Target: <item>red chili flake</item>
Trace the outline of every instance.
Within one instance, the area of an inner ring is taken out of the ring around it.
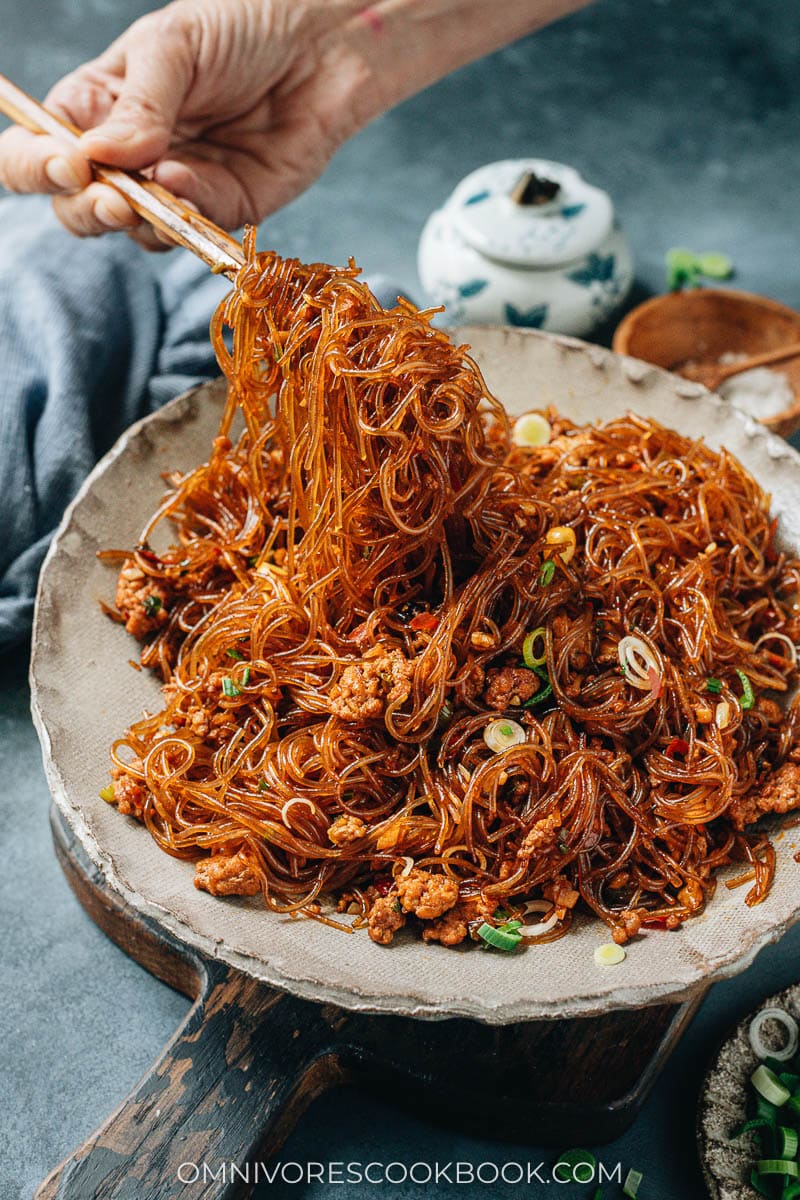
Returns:
[[[436,630],[440,622],[440,618],[431,612],[423,612],[414,616],[409,623],[409,628],[416,632],[432,632]]]
[[[684,756],[690,751],[689,743],[684,739],[680,737],[674,737],[665,750],[666,757],[673,759],[678,755]]]
[[[374,887],[380,896],[384,897],[388,895],[392,888],[393,884],[393,879],[387,875],[383,875],[381,876],[376,876],[373,882]]]
[[[143,559],[148,562],[157,565],[161,565],[161,560],[152,550],[145,546],[136,546],[135,553],[137,554]]]
[[[766,550],[765,548],[765,557],[768,563],[774,563],[777,559],[777,554],[774,543],[778,525],[778,518],[776,517],[770,521]]]
[[[659,916],[659,917],[646,918],[641,921],[641,926],[644,928],[667,928],[667,918]]]

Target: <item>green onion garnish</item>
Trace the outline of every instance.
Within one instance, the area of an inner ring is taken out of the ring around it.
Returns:
[[[573,1182],[579,1184],[591,1183],[594,1179],[597,1163],[596,1158],[588,1151],[580,1149],[574,1149],[562,1153],[553,1168],[553,1178],[560,1182]],[[570,1174],[568,1180],[563,1174],[555,1175],[559,1167],[569,1167]],[[582,1174],[578,1174],[581,1168],[585,1168]]]
[[[156,594],[149,594],[144,601],[144,609],[147,616],[151,617],[157,614],[162,609],[162,601],[160,596]]]
[[[452,719],[454,714],[454,710],[453,706],[449,701],[445,701],[440,708],[437,720],[437,727],[440,728],[447,726]]]
[[[222,691],[225,696],[229,698],[234,698],[241,695],[241,689],[237,687],[233,680],[229,677],[224,677],[222,681]]]
[[[778,1153],[781,1159],[794,1159],[797,1153],[799,1140],[797,1131],[790,1127],[782,1125],[778,1127]]]
[[[268,785],[265,779],[261,778],[258,783],[258,789],[261,793],[268,790]]]
[[[234,648],[227,648],[226,651],[226,655],[231,658],[235,660],[239,661],[243,660],[244,656],[238,649]]]
[[[762,1159],[757,1161],[756,1166],[757,1173],[762,1176],[769,1175],[780,1175],[789,1176],[793,1178],[800,1178],[800,1165],[795,1161],[787,1159]]]
[[[555,563],[552,559],[548,559],[542,566],[539,576],[539,582],[540,586],[548,586],[552,581],[555,571]]]
[[[551,681],[546,671],[540,667],[534,668],[536,674],[545,682],[546,686],[534,696],[522,705],[527,708],[534,706],[549,698],[552,694],[553,690]]]
[[[637,1200],[638,1189],[642,1181],[643,1177],[642,1173],[636,1170],[629,1170],[623,1185],[623,1194],[631,1200]]]
[[[490,946],[508,952],[516,950],[521,941],[521,936],[518,931],[519,923],[511,929],[512,921],[506,925],[496,928],[484,922],[478,929],[477,934],[482,940]]]
[[[543,643],[541,655],[535,655],[535,643],[540,638],[544,644],[545,631],[545,627],[538,627],[525,637],[522,649],[522,654],[524,663],[527,668],[532,669],[542,665],[546,660],[546,650]]]
[[[772,1070],[762,1064],[752,1073],[751,1082],[756,1091],[766,1100],[777,1107],[784,1105],[791,1095],[789,1089],[784,1086]]]
[[[720,694],[722,687],[722,682],[719,678],[713,677],[709,677],[706,681],[705,689],[709,692],[715,694]]]
[[[752,685],[747,675],[739,669],[735,668],[736,673],[742,683],[743,693],[740,699],[740,703],[743,710],[748,710],[753,707],[755,699]]]
[[[113,784],[109,784],[101,789],[99,793],[100,798],[109,803],[115,802],[115,794]]]
[[[250,666],[249,665],[244,668],[242,675],[241,680],[243,688],[249,684],[251,672]]]

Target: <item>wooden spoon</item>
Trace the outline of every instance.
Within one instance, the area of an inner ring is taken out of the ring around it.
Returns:
[[[166,189],[139,173],[92,163],[95,177],[123,194],[135,212],[176,243],[194,252],[216,273],[222,273],[233,278],[246,260],[240,243],[212,222],[192,210]],[[2,75],[0,75],[0,110],[14,122],[37,134],[47,133],[73,145],[78,144],[82,130],[52,113]]]
[[[702,384],[712,391],[716,390],[722,382],[744,371],[785,361],[800,356],[800,341],[779,348],[746,357],[728,364],[710,363],[694,363],[681,367],[678,373],[687,378]]]

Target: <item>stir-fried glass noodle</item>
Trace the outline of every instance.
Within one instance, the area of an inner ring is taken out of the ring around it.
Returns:
[[[519,425],[517,439],[470,358],[408,303],[384,312],[353,270],[304,265],[257,252],[249,235],[246,264],[211,329],[230,389],[228,405],[208,463],[170,482],[170,490],[133,551],[109,551],[122,565],[114,613],[144,644],[141,661],[164,676],[164,710],[139,720],[113,747],[112,783],[101,794],[143,823],[165,852],[196,861],[196,885],[218,895],[260,893],[268,907],[350,927],[366,924],[374,940],[385,945],[405,923],[450,946],[475,933],[504,948],[563,935],[577,905],[597,914],[621,943],[645,927],[676,928],[711,899],[718,867],[741,860],[749,905],[764,898],[774,871],[774,852],[766,833],[750,828],[761,814],[800,806],[798,708],[776,703],[797,680],[799,563],[777,548],[766,493],[733,457],[633,415],[583,429],[551,412]],[[171,550],[154,552],[153,533],[169,522]]]

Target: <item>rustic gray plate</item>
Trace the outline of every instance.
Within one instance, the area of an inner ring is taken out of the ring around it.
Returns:
[[[94,470],[67,513],[46,560],[39,589],[32,666],[33,710],[52,794],[92,858],[127,900],[187,942],[289,992],[354,1008],[428,1017],[462,1015],[497,1024],[541,1017],[574,1016],[683,996],[708,979],[743,970],[763,945],[778,938],[800,913],[799,872],[789,834],[778,842],[777,880],[768,899],[756,909],[745,908],[742,892],[720,887],[706,914],[672,934],[652,932],[634,942],[623,965],[604,969],[593,964],[593,948],[608,937],[601,923],[583,919],[567,939],[503,959],[475,950],[450,951],[407,938],[388,950],[374,945],[363,932],[349,936],[313,922],[295,921],[266,913],[257,901],[220,901],[192,887],[192,866],[166,857],[137,823],[123,818],[97,796],[107,777],[109,744],[144,708],[157,709],[160,699],[156,680],[125,665],[137,650],[124,631],[101,615],[97,600],[113,596],[114,572],[94,557],[98,548],[130,546],[162,495],[161,471],[187,468],[205,459],[220,415],[224,388],[217,382],[185,395],[128,431]],[[468,327],[457,334],[470,343],[491,387],[513,413],[552,403],[579,421],[613,417],[631,409],[734,452],[772,492],[784,539],[800,546],[800,458],[783,442],[696,385],[585,343],[519,330]]]
[[[752,1138],[749,1134],[732,1141],[729,1134],[746,1120],[747,1098],[751,1091],[749,1080],[759,1061],[753,1052],[748,1039],[748,1029],[752,1020],[761,1009],[774,1007],[783,1009],[800,1022],[800,985],[794,985],[765,1000],[740,1023],[719,1049],[707,1073],[701,1093],[698,1111],[698,1139],[701,1165],[711,1200],[760,1200],[759,1194],[748,1182],[751,1169],[759,1156]]]

